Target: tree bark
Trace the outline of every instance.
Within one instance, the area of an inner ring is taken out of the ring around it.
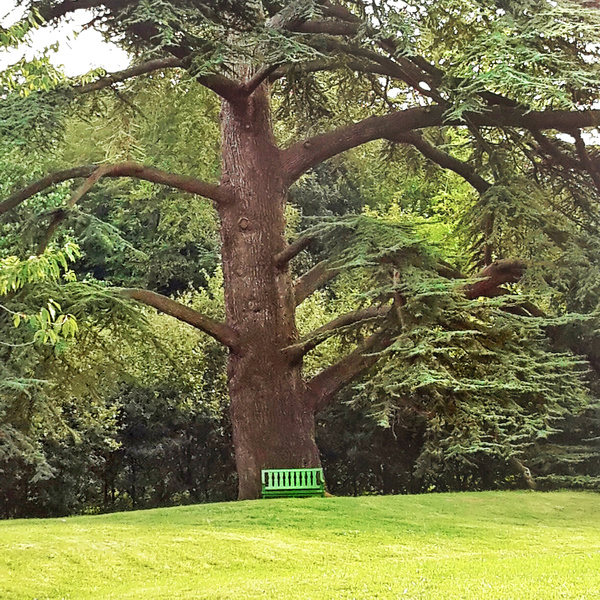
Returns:
[[[217,207],[220,215],[227,323],[237,331],[239,350],[230,353],[228,368],[231,414],[240,499],[258,498],[261,490],[260,471],[265,468],[319,467],[320,461],[314,437],[314,414],[299,363],[293,364],[283,349],[295,343],[298,338],[295,320],[295,299],[293,285],[287,264],[281,265],[277,259],[286,248],[284,208],[288,193],[280,153],[273,140],[267,85],[263,84],[250,96],[233,103],[223,102],[221,117],[223,144],[223,169],[221,185],[230,189],[233,200]]]
[[[124,162],[111,165],[85,165],[53,173],[19,190],[0,203],[0,216],[14,209],[26,200],[54,185],[69,180],[83,177],[95,184],[94,176],[115,178],[122,177],[131,177],[169,186],[191,193],[201,195],[216,202],[225,202],[229,200],[226,190],[216,185],[192,177],[166,172],[152,167],[130,162]],[[76,204],[89,189],[85,183],[76,194],[70,200],[70,206]]]

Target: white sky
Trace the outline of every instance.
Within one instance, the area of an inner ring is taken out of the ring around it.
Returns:
[[[94,68],[102,67],[109,72],[121,70],[128,65],[128,57],[126,53],[112,44],[107,44],[102,38],[101,34],[92,29],[83,30],[84,25],[91,20],[90,13],[81,10],[76,12],[72,18],[58,26],[48,26],[33,32],[29,48],[24,44],[16,50],[10,50],[0,49],[0,69],[16,62],[25,55],[28,59],[58,41],[60,45],[58,53],[50,52],[51,59],[54,64],[63,66],[67,75],[73,76],[80,75]],[[7,27],[16,21],[21,16],[22,11],[16,10],[13,0],[0,0],[0,26]]]

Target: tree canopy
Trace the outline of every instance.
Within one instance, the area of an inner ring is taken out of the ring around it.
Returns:
[[[408,412],[421,415],[427,425],[419,469],[432,472],[443,462],[467,463],[480,453],[515,463],[524,474],[526,452],[551,434],[554,421],[590,402],[586,365],[599,365],[594,331],[598,305],[598,195],[600,191],[600,157],[596,145],[599,123],[598,8],[570,0],[517,2],[266,1],[22,0],[27,17],[2,34],[3,45],[16,45],[42,23],[54,23],[81,9],[90,10],[90,25],[130,52],[133,65],[118,73],[95,72],[71,81],[42,58],[12,66],[2,76],[0,143],[6,156],[19,147],[33,165],[42,153],[62,144],[72,115],[89,120],[115,101],[135,112],[135,98],[172,87],[173,118],[185,125],[171,132],[167,123],[154,128],[149,105],[143,126],[154,152],[144,153],[128,142],[96,156],[67,156],[66,162],[16,174],[0,206],[4,229],[12,233],[11,256],[54,252],[54,240],[77,240],[85,254],[78,281],[63,281],[52,294],[61,306],[80,319],[94,313],[136,325],[130,300],[159,310],[207,334],[227,349],[232,428],[241,499],[258,496],[261,468],[319,465],[314,420],[353,382],[384,424]],[[196,311],[170,273],[179,231],[196,250],[184,279],[198,288],[213,277],[218,249],[223,272],[224,317]],[[312,303],[325,288],[331,296],[330,321],[314,322],[312,331],[298,331],[304,303]],[[377,171],[354,178],[362,188],[332,184],[331,166],[348,153],[357,174],[361,162]],[[148,221],[131,201],[137,193],[156,202],[166,223],[144,239]],[[120,195],[124,177],[136,182],[119,208],[109,198]],[[440,192],[441,169],[451,173],[450,199]],[[155,258],[153,275],[135,266],[151,252]],[[410,182],[419,180],[418,203],[410,202]],[[446,235],[440,240],[433,224],[442,214]],[[367,193],[386,200],[365,208]],[[150,192],[149,183],[174,191]],[[162,268],[156,248],[167,251]],[[20,233],[29,217],[30,235]],[[345,202],[329,201],[339,191]],[[20,312],[7,305],[6,317]],[[128,116],[114,134],[123,134]]]

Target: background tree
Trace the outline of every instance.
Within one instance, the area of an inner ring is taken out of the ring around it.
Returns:
[[[578,362],[553,348],[543,335],[550,323],[531,319],[542,312],[517,293],[510,294],[504,285],[524,285],[524,275],[559,289],[565,279],[529,267],[539,247],[561,259],[573,252],[591,252],[599,177],[596,155],[587,148],[582,130],[600,124],[600,113],[592,108],[598,92],[595,37],[599,12],[572,2],[401,4],[382,2],[141,2],[67,1],[21,2],[47,21],[56,21],[83,7],[95,12],[93,23],[131,51],[136,63],[123,72],[79,82],[65,82],[42,63],[24,66],[3,100],[4,110],[15,118],[12,135],[35,122],[33,134],[61,126],[55,115],[76,107],[80,97],[140,76],[176,69],[171,79],[186,90],[198,84],[219,95],[222,163],[219,182],[131,161],[78,166],[52,173],[0,202],[0,214],[9,213],[37,193],[65,181],[80,178],[84,181],[48,218],[48,227],[37,243],[42,251],[76,205],[102,178],[132,177],[210,198],[218,213],[225,296],[225,321],[217,321],[177,301],[147,289],[120,289],[120,295],[156,308],[212,336],[229,350],[228,376],[233,436],[241,498],[258,497],[261,467],[319,465],[313,419],[346,386],[382,362],[367,391],[384,419],[401,407],[415,407],[431,417],[429,463],[441,460],[440,448],[457,457],[465,431],[481,437],[479,446],[506,457],[518,442],[545,430],[545,406],[566,411],[586,396],[571,376]],[[417,236],[411,223],[363,216],[322,222],[291,243],[286,239],[286,204],[290,187],[311,169],[339,154],[377,140],[412,147],[437,164],[458,174],[478,192],[463,233],[473,238],[473,256],[462,264],[478,277],[471,281]],[[325,283],[352,277],[364,290],[337,306],[352,309],[302,336],[298,333],[295,309]],[[334,335],[341,335],[355,347],[316,374],[304,358]],[[289,262],[316,242],[327,257],[294,281]],[[39,72],[47,92],[24,93]],[[279,123],[273,128],[271,107],[280,106]],[[296,129],[285,128],[285,114],[295,116]],[[572,144],[557,139],[555,131],[572,134]],[[550,293],[546,304],[565,302]],[[556,214],[567,218],[557,227]],[[537,220],[537,237],[529,243]]]

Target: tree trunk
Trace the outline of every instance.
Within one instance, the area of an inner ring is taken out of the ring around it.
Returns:
[[[228,369],[231,415],[240,499],[258,498],[260,494],[260,471],[264,468],[318,467],[320,462],[314,438],[314,412],[301,371],[301,365],[292,363],[281,350],[298,339],[295,321],[295,302],[291,277],[287,266],[278,267],[274,257],[286,247],[284,214],[287,192],[280,152],[274,144],[271,126],[268,91],[262,87],[250,97],[233,104],[224,102],[221,115],[223,146],[223,164],[222,185],[231,187],[233,200],[219,205],[227,323],[239,334],[239,349],[230,354]]]

